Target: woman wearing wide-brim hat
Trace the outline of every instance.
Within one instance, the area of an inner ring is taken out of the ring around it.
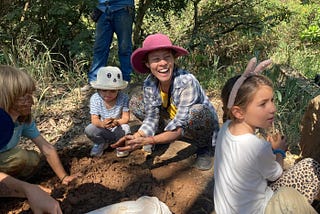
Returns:
[[[134,115],[143,120],[143,123],[137,132],[132,135],[126,136],[122,138],[116,143],[111,146],[115,148],[118,147],[118,150],[133,150],[144,147],[145,151],[148,145],[170,143],[182,137],[192,138],[191,143],[197,147],[197,160],[194,165],[201,170],[209,170],[212,166],[212,160],[211,156],[217,133],[219,129],[218,120],[215,110],[195,76],[191,74],[187,71],[178,67],[175,63],[176,58],[189,54],[187,50],[181,47],[173,45],[168,36],[161,34],[154,34],[148,36],[144,41],[142,47],[134,51],[131,57],[131,62],[135,71],[139,73],[150,73],[144,82],[143,91],[143,95],[136,94],[131,97],[130,106]]]

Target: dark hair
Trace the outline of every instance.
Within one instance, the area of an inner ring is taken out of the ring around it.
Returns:
[[[238,106],[244,110],[247,106],[252,100],[253,96],[261,85],[265,85],[269,86],[273,89],[273,84],[271,80],[267,77],[262,75],[252,75],[247,78],[240,87],[238,91],[235,99],[234,106]],[[222,110],[223,108],[223,122],[224,122],[228,119],[235,119],[228,108],[227,107],[229,96],[233,87],[235,83],[241,75],[237,75],[229,79],[225,84],[222,89],[221,93],[221,97],[223,105]]]

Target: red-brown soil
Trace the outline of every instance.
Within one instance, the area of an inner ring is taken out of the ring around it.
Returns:
[[[213,199],[213,169],[208,171],[200,171],[193,167],[195,148],[186,142],[180,141],[165,145],[157,145],[154,152],[148,156],[141,150],[134,151],[127,158],[117,158],[114,150],[110,148],[106,150],[103,156],[99,158],[93,158],[89,155],[92,143],[83,133],[84,128],[90,121],[89,117],[88,102],[90,94],[79,97],[83,103],[78,103],[70,98],[66,98],[66,103],[61,103],[61,107],[57,109],[52,105],[47,112],[42,113],[37,119],[38,127],[44,136],[57,147],[62,162],[68,172],[73,173],[81,172],[83,176],[68,186],[62,185],[56,175],[45,161],[41,169],[29,182],[39,184],[52,189],[52,196],[60,202],[63,213],[70,214],[84,213],[122,201],[135,200],[141,196],[154,196],[167,205],[172,213],[180,214],[189,213],[210,214],[214,212]],[[32,212],[26,199],[0,198],[0,214],[8,213],[13,214],[27,214]],[[133,131],[139,127],[139,122],[133,116],[130,123]],[[55,89],[51,92],[55,97],[59,90]],[[27,142],[26,147],[33,147],[33,143]],[[47,97],[48,101],[54,97]]]
[[[72,173],[80,172],[84,175],[71,185],[67,186],[61,185],[58,179],[48,165],[44,165],[41,170],[30,182],[39,184],[53,189],[52,196],[61,202],[61,206],[64,213],[74,213],[75,214],[84,213],[112,204],[122,201],[131,200],[135,200],[142,195],[155,196],[167,205],[173,213],[212,213],[214,209],[212,199],[212,180],[213,170],[207,171],[199,171],[191,166],[194,159],[195,158],[191,155],[194,151],[193,147],[181,141],[178,141],[170,146],[166,145],[157,146],[155,152],[150,156],[146,156],[143,151],[139,150],[132,152],[127,158],[117,158],[114,150],[110,149],[105,151],[104,155],[99,158],[93,158],[89,156],[91,144],[83,135],[74,142],[77,146],[63,149],[60,153],[61,159],[67,169]],[[0,213],[32,213],[26,200],[20,199],[1,199],[0,206]]]
[[[62,102],[60,107],[48,106],[48,110],[43,112],[37,119],[39,129],[46,138],[57,147],[62,162],[68,172],[73,173],[81,172],[83,176],[68,186],[62,185],[57,177],[45,161],[40,171],[28,182],[39,184],[52,189],[52,196],[60,202],[64,214],[75,214],[84,213],[122,201],[135,200],[141,196],[154,196],[167,205],[173,214],[214,214],[213,195],[213,169],[208,171],[200,171],[192,167],[195,158],[193,154],[195,150],[191,145],[183,141],[179,141],[166,145],[157,145],[152,155],[148,156],[141,150],[134,151],[127,158],[117,158],[113,149],[107,149],[101,158],[91,158],[89,154],[92,144],[83,133],[84,128],[89,122],[88,104],[89,94],[79,96],[80,101],[73,98],[79,95],[73,93]],[[0,198],[0,214],[28,214],[32,212],[25,199]],[[45,99],[51,100],[55,97],[59,97],[65,90],[53,89]],[[221,117],[221,103],[211,96],[214,105]],[[138,128],[139,122],[133,117],[130,123],[133,131]],[[26,147],[31,147],[27,142]],[[315,207],[320,207],[316,202]]]

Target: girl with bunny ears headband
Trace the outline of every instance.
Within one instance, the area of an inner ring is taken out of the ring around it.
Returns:
[[[227,81],[222,91],[222,100],[228,115],[225,119],[226,121],[221,128],[218,134],[215,153],[214,170],[215,185],[214,190],[214,198],[215,210],[217,214],[224,213],[283,213],[284,209],[288,213],[316,213],[311,204],[318,194],[320,187],[320,165],[314,160],[310,158],[303,159],[287,171],[283,171],[283,160],[286,156],[286,145],[285,138],[278,133],[272,136],[268,136],[266,140],[255,135],[255,130],[258,128],[266,129],[272,126],[275,116],[276,109],[273,96],[273,86],[271,80],[260,74],[267,66],[271,64],[271,60],[267,60],[257,64],[256,58],[252,58],[249,62],[245,72],[240,76],[233,77]],[[304,181],[310,177],[310,183]]]

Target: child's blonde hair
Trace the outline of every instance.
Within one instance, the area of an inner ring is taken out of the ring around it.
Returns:
[[[23,96],[28,93],[32,93],[36,88],[35,83],[31,76],[25,72],[16,68],[6,65],[0,65],[0,89],[1,93],[0,100],[0,107],[2,108],[7,112],[14,107],[15,100]],[[17,119],[21,122],[31,122],[31,115],[21,117]]]
[[[235,98],[235,102],[234,102],[233,106],[237,106],[241,108],[241,109],[245,109],[247,106],[252,100],[254,95],[257,91],[258,88],[263,85],[269,86],[273,89],[273,84],[271,80],[267,77],[262,75],[252,75],[247,78],[240,87]],[[235,118],[227,107],[229,96],[234,85],[238,78],[240,78],[240,75],[239,75],[229,79],[224,86],[221,93],[221,97],[223,104],[223,122],[224,122],[228,119],[235,120]]]

